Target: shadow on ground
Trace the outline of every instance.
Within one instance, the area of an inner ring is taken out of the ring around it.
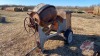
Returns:
[[[65,44],[64,46],[56,48],[57,49],[47,50],[43,53],[47,55],[45,56],[55,55],[55,56],[59,55],[64,56],[83,56],[80,49],[80,46],[84,41],[89,40],[94,42],[95,43],[94,50],[95,51],[96,51],[100,50],[100,48],[98,50],[98,46],[99,48],[100,46],[99,42],[100,44],[100,36],[94,35],[84,35],[78,34],[74,34],[73,37],[73,42],[72,43],[68,45],[69,44]],[[63,41],[63,38],[50,38],[50,40],[59,40]],[[32,54],[28,55],[28,56],[32,55],[30,56],[35,56],[31,53]]]
[[[5,24],[12,23],[10,22],[6,22],[8,21],[4,22],[0,22],[0,23]]]

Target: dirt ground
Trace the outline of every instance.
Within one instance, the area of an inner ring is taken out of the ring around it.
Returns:
[[[27,53],[27,56],[83,56],[82,53],[81,48],[80,50],[80,45],[86,40],[90,40],[94,42],[96,46],[97,45],[100,46],[100,29],[99,31],[100,27],[100,16],[96,16],[89,14],[75,14],[77,13],[72,14],[72,29],[74,34],[73,37],[73,41],[72,43],[68,45],[69,44],[64,44],[63,38],[61,37],[55,36],[57,37],[51,38],[46,42],[44,46],[46,50],[46,52],[44,54],[39,52],[39,50],[38,49],[34,50],[31,49],[35,46],[34,41],[34,36],[29,36],[24,29],[23,24],[24,19],[27,15],[27,12],[15,12],[1,11],[0,9],[0,15],[5,17],[6,19],[6,23],[0,23],[0,56],[25,56]],[[33,50],[30,53],[29,52],[28,54],[29,50]]]

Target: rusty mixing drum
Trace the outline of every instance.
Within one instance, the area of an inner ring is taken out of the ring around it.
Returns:
[[[55,6],[46,4],[40,4],[36,6],[31,13],[28,13],[28,14],[30,17],[30,22],[28,26],[33,28],[37,31],[38,31],[37,28],[37,27],[36,23],[41,26],[48,30],[48,31],[45,32],[49,33],[51,30],[52,27],[52,30],[57,30],[58,26],[57,22],[56,18],[57,20],[57,12]],[[35,21],[35,22],[34,23],[34,21]],[[50,26],[50,27],[49,28],[49,26]]]

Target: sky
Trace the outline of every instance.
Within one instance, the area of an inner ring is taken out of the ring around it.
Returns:
[[[100,4],[100,0],[0,0],[0,5],[6,5],[4,4],[9,5],[28,5],[26,6],[32,5],[36,5],[40,3],[51,4],[51,5],[60,6],[88,6],[98,4]]]

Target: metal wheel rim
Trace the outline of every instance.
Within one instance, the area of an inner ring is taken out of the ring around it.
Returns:
[[[27,16],[24,20],[24,27],[27,33],[31,33],[29,32],[30,30],[28,32],[26,23],[27,19],[29,19]],[[33,35],[34,35],[36,31],[31,30],[33,31]],[[30,29],[31,29],[31,28],[30,27]]]

